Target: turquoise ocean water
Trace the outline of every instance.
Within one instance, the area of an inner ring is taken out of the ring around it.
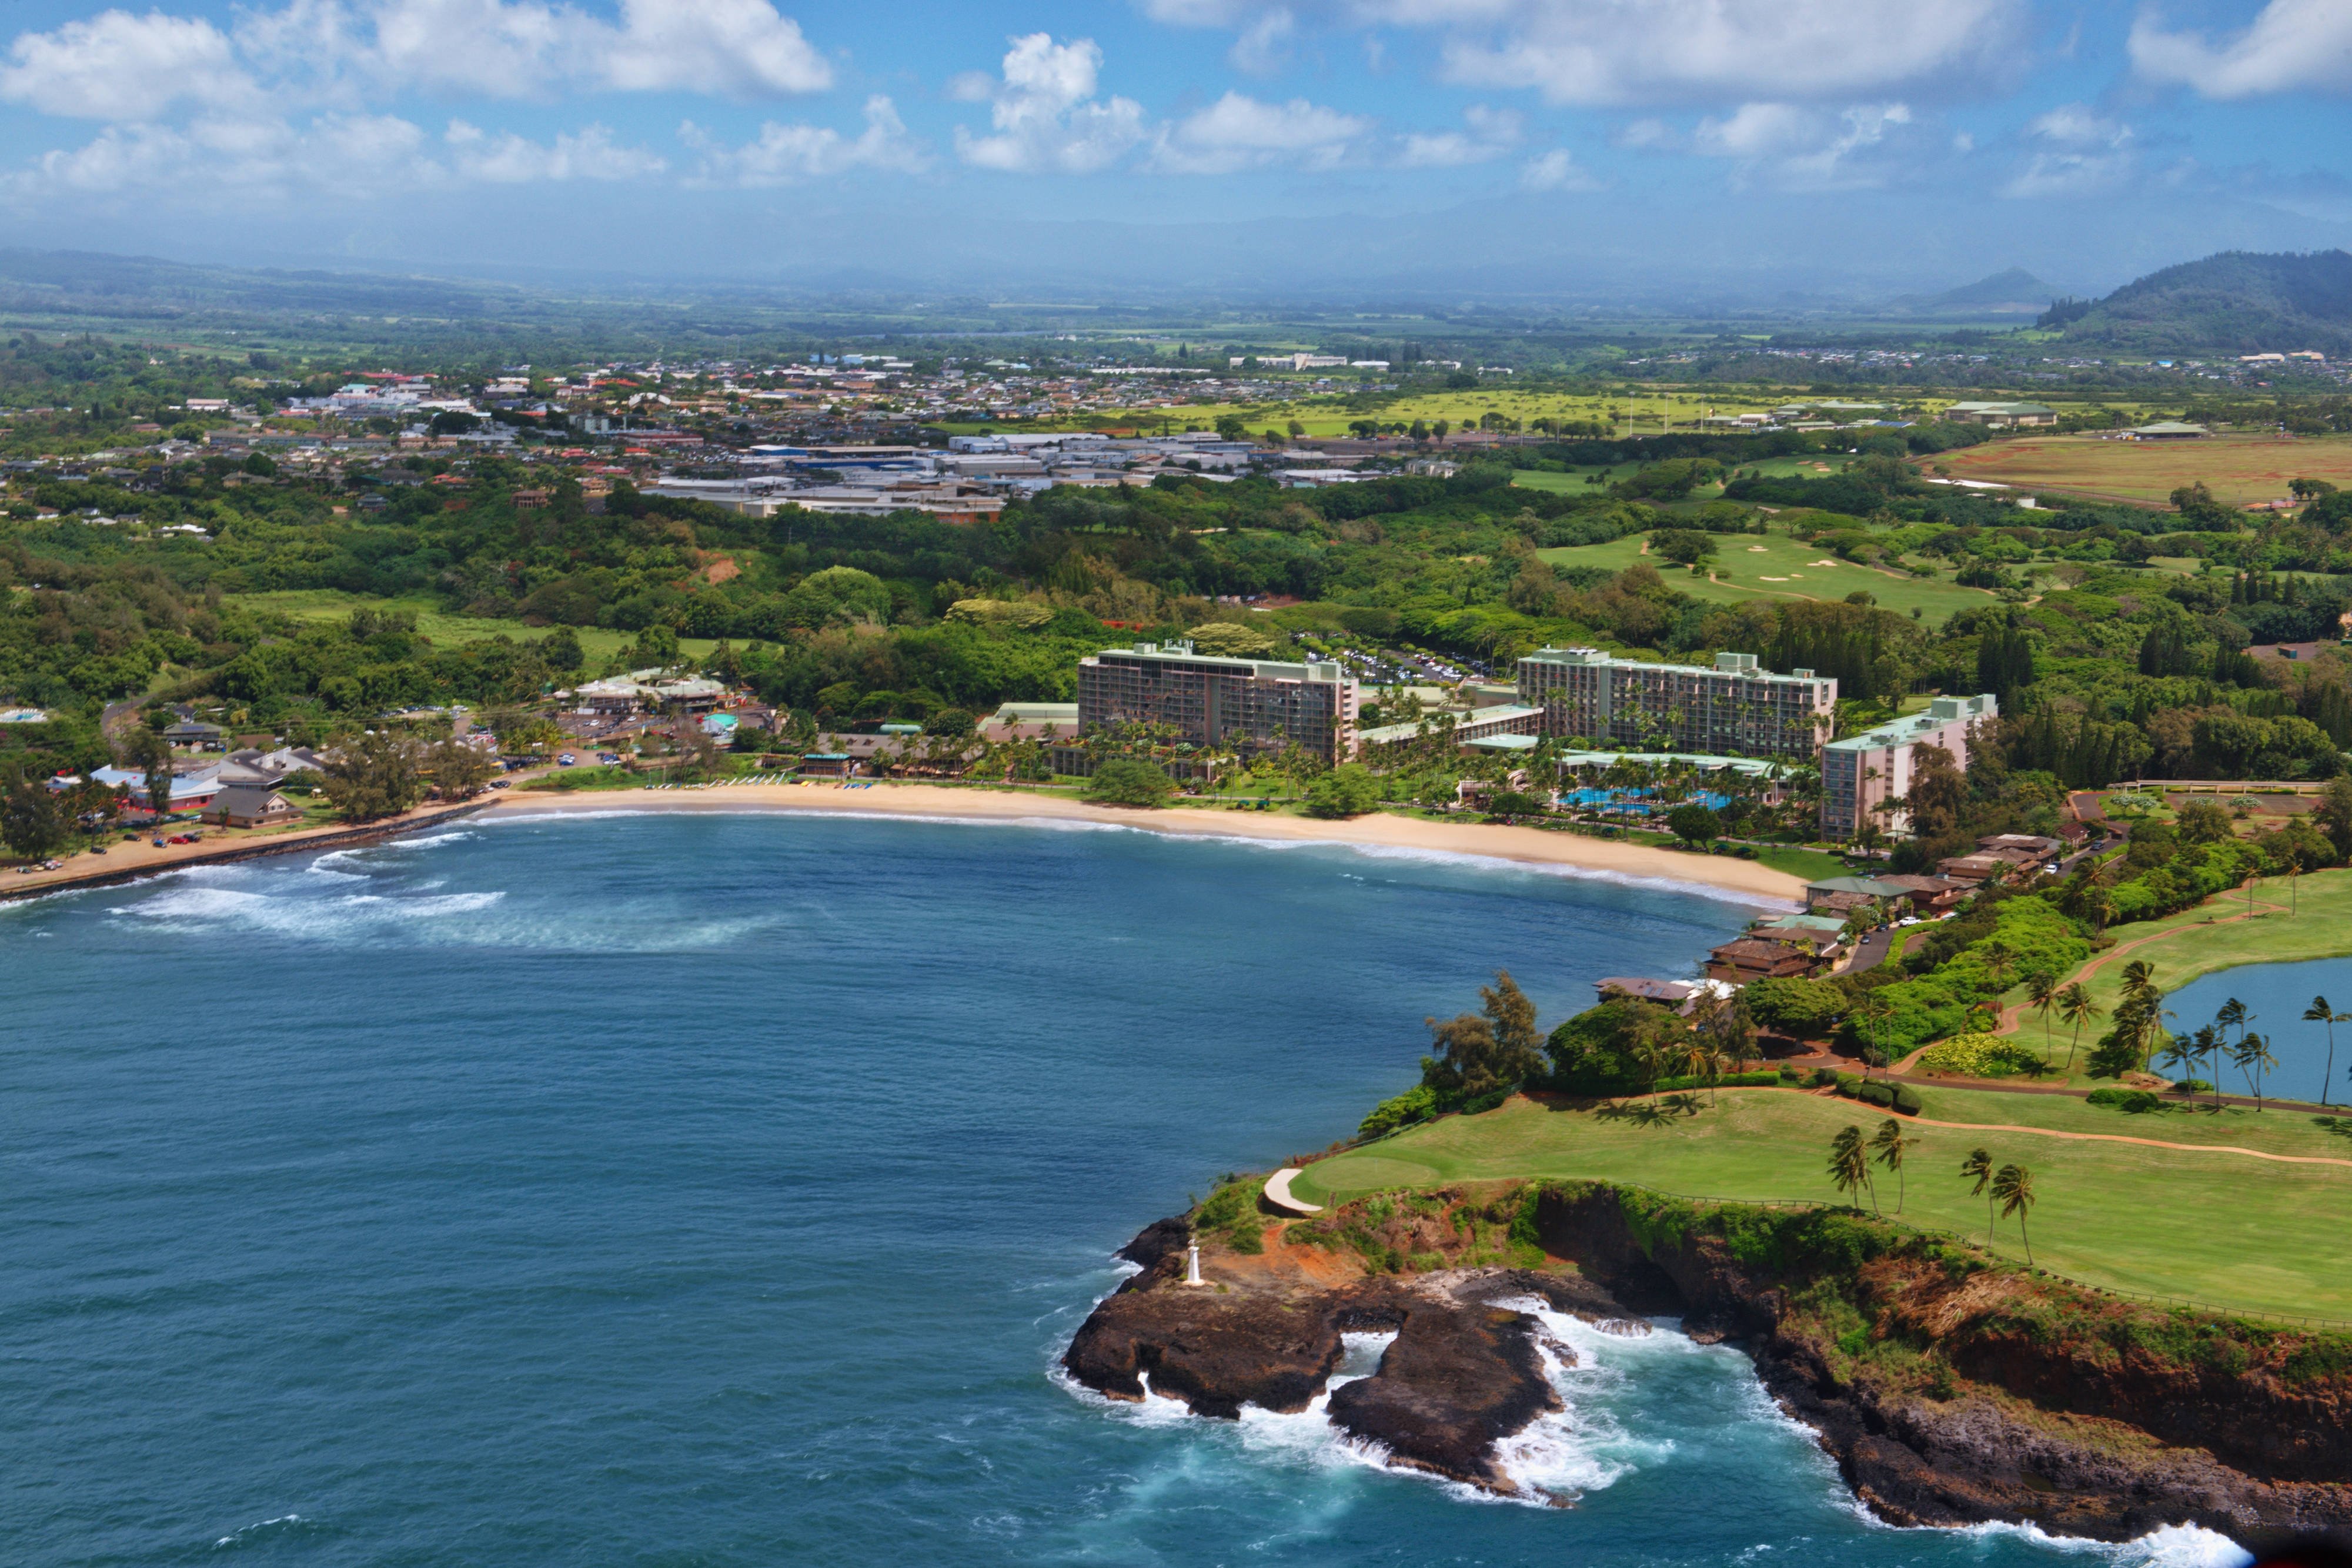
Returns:
[[[1115,1408],[1055,1381],[1053,1360],[1093,1301],[1119,1280],[1108,1251],[1216,1176],[1327,1143],[1413,1076],[1424,1014],[1459,1010],[1493,967],[1509,967],[1551,1020],[1586,1004],[1601,974],[1679,972],[1745,913],[1706,897],[1464,860],[1166,840],[1119,831],[781,817],[617,815],[480,824],[366,850],[226,867],[0,910],[0,1563],[466,1564],[1129,1563],[2017,1564],[2238,1561],[2218,1538],[2179,1531],[2117,1550],[2009,1531],[1897,1531],[1864,1520],[1805,1433],[1775,1414],[1734,1349],[1586,1338],[1587,1364],[1561,1375],[1570,1408],[1519,1446],[1526,1473],[1583,1493],[1566,1511],[1478,1500],[1344,1450],[1314,1414],[1211,1424],[1162,1406]]]

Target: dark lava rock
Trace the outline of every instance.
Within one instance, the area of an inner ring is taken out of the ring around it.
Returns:
[[[1312,1300],[1296,1302],[1265,1295],[1222,1293],[1212,1288],[1186,1288],[1180,1283],[1116,1293],[1097,1305],[1064,1355],[1064,1365],[1080,1384],[1113,1397],[1140,1400],[1148,1377],[1151,1392],[1184,1400],[1196,1415],[1234,1418],[1244,1403],[1284,1413],[1302,1410],[1320,1392],[1344,1351],[1331,1302]]]
[[[1496,1461],[1496,1445],[1548,1412],[1560,1409],[1560,1401],[1548,1379],[1537,1343],[1545,1333],[1538,1318],[1507,1308],[1433,1299],[1412,1302],[1376,1375],[1345,1383],[1332,1393],[1328,1408],[1332,1421],[1348,1433],[1384,1447],[1392,1461],[1503,1492],[1517,1490]]]

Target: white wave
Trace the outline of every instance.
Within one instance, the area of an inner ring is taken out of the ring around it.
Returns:
[[[365,847],[378,851],[420,849],[468,840],[475,836],[471,831],[457,830],[444,832],[420,835],[398,835],[391,837],[377,844]]]
[[[242,1538],[253,1532],[289,1523],[299,1522],[301,1518],[299,1514],[291,1513],[243,1527],[228,1535],[218,1539],[215,1543],[216,1549],[232,1545]]]
[[[1928,1531],[1985,1541],[2009,1537],[2042,1549],[2069,1555],[2104,1557],[2116,1568],[2246,1568],[2257,1561],[2256,1556],[2224,1535],[2190,1523],[2165,1526],[2121,1543],[2053,1533],[2029,1522],[1991,1521],[1966,1526],[1895,1526],[1874,1518],[1857,1500],[1852,1506],[1874,1527],[1886,1530]]]

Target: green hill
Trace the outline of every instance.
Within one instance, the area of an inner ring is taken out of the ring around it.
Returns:
[[[2223,253],[2160,270],[2116,289],[2066,326],[2068,344],[2158,352],[2352,351],[2352,256],[2339,249],[2305,254]]]

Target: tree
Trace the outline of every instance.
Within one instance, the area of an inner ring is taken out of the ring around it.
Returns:
[[[2333,1024],[2337,1021],[2352,1022],[2352,1013],[2333,1012],[2326,997],[2317,995],[2303,1016],[2305,1021],[2321,1021],[2326,1028],[2327,1047],[2326,1066],[2324,1070],[2322,1104],[2328,1104],[2327,1096],[2332,1077],[2333,1048]]]
[[[2258,1112],[2263,1110],[2263,1083],[2267,1071],[2275,1070],[2278,1064],[2263,1034],[2244,1030],[2229,1053],[2231,1061],[2247,1079],[2256,1096]]]
[[[1959,1173],[1963,1179],[1974,1178],[1971,1196],[1984,1196],[1994,1176],[1994,1169],[1990,1151],[1981,1146],[1971,1150],[1962,1163]],[[1994,1223],[1993,1199],[1988,1197],[1989,1245],[1992,1238]]]
[[[2045,1057],[2052,1048],[2051,1014],[2059,1003],[2062,994],[2055,973],[2042,970],[2031,977],[2028,1002],[2042,1017],[2045,1027]]]
[[[465,800],[478,794],[497,772],[497,764],[489,753],[451,737],[436,745],[430,753],[429,768],[434,781],[446,800]]]
[[[420,786],[415,751],[407,741],[388,732],[371,732],[343,742],[327,759],[323,789],[340,814],[349,821],[367,821],[404,811],[419,799]]]
[[[2352,861],[2352,775],[2340,774],[2329,779],[2311,820],[2328,838],[2339,861]]]
[[[1723,831],[1721,821],[1715,811],[1703,804],[1688,803],[1675,808],[1667,816],[1667,825],[1676,837],[1692,845],[1702,844],[1720,836]]]
[[[1377,810],[1381,800],[1381,787],[1377,779],[1361,764],[1346,764],[1313,780],[1307,788],[1306,808],[1309,815],[1320,818],[1348,818]]]
[[[1482,1009],[1479,1014],[1464,1013],[1450,1020],[1424,1019],[1432,1032],[1435,1054],[1423,1058],[1423,1083],[1449,1099],[1474,1100],[1517,1086],[1538,1075],[1543,1069],[1542,1038],[1538,1030],[1536,1009],[1506,971],[1497,971],[1495,986],[1481,988]]]
[[[141,765],[144,776],[142,783],[149,810],[160,819],[169,813],[173,777],[173,760],[170,746],[162,736],[149,728],[135,733],[131,740],[132,757]]]
[[[68,827],[66,817],[46,783],[12,768],[4,800],[0,799],[0,840],[16,854],[31,861],[44,860],[67,841]]]
[[[1874,1212],[1878,1209],[1874,1183],[1870,1174],[1869,1160],[1862,1131],[1858,1125],[1849,1124],[1833,1136],[1827,1172],[1840,1192],[1853,1195],[1868,1187]]]
[[[1149,762],[1134,758],[1114,758],[1101,762],[1086,788],[1085,799],[1097,803],[1145,808],[1164,807],[1175,786],[1163,770]]]
[[[2021,1165],[2010,1164],[2003,1166],[1991,1180],[1991,1197],[1999,1203],[2001,1218],[2017,1217],[2027,1251],[2029,1266],[2033,1262],[2026,1218],[2035,1200],[2030,1170]]]
[[[1887,1168],[1898,1176],[1898,1215],[1902,1212],[1906,1182],[1904,1173],[1905,1154],[1907,1149],[1916,1144],[1917,1139],[1906,1136],[1899,1120],[1890,1117],[1884,1121],[1870,1144],[1876,1163]]]

